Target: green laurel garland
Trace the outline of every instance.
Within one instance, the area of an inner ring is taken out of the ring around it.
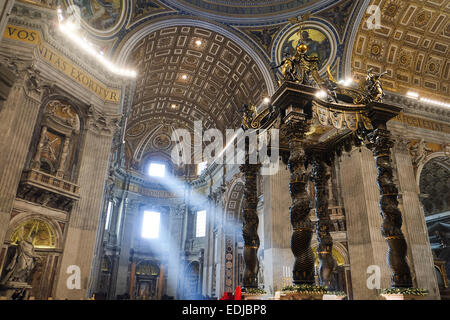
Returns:
[[[241,293],[249,295],[257,295],[264,294],[268,293],[263,289],[259,288],[247,288]]]
[[[347,296],[347,294],[343,291],[327,291],[327,294],[331,295],[342,296]]]
[[[322,286],[310,285],[306,284],[302,284],[300,285],[289,285],[283,288],[281,292],[296,292],[300,293],[317,294],[327,294],[328,291],[326,287]]]
[[[429,294],[428,290],[420,288],[389,288],[387,289],[383,289],[381,292],[381,294],[399,294],[410,295],[421,296],[425,296]]]

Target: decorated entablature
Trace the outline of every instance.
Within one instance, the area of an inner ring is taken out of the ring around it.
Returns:
[[[402,222],[401,213],[398,207],[398,190],[394,183],[391,159],[391,151],[394,141],[386,125],[387,121],[398,115],[402,108],[383,103],[383,91],[380,81],[381,75],[368,70],[366,76],[357,87],[344,85],[335,80],[328,69],[327,78],[320,77],[317,69],[318,59],[307,54],[307,46],[300,38],[294,55],[284,59],[289,65],[282,70],[283,77],[279,87],[271,97],[271,103],[264,109],[257,113],[254,107],[244,106],[243,126],[244,130],[256,130],[260,132],[270,129],[280,129],[280,151],[283,161],[288,164],[290,175],[289,187],[292,200],[290,210],[290,218],[293,230],[291,248],[295,258],[293,273],[293,281],[295,285],[310,285],[314,283],[314,260],[311,248],[311,239],[314,228],[309,216],[311,201],[306,190],[309,179],[313,182],[315,191],[316,230],[318,242],[317,253],[320,261],[319,274],[320,285],[327,285],[334,264],[332,254],[333,242],[330,233],[330,219],[328,211],[327,181],[330,177],[327,173],[327,166],[331,166],[336,156],[340,156],[343,150],[349,152],[354,147],[364,145],[372,151],[378,172],[377,181],[380,192],[380,207],[383,220],[381,231],[388,245],[387,259],[392,275],[392,287],[412,287],[411,273],[405,258],[407,246],[401,228]],[[246,265],[251,280],[253,267],[257,262],[256,253],[252,255],[249,249]],[[258,171],[257,165],[241,166],[241,171],[250,178],[256,175]],[[256,228],[249,229],[244,221],[244,240],[257,239]],[[256,217],[256,209],[248,208],[246,214],[255,219],[246,219],[253,224]],[[254,230],[252,234],[248,234],[248,230]],[[307,166],[311,166],[311,170],[307,171]]]

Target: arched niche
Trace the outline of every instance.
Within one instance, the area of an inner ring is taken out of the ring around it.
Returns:
[[[16,245],[20,241],[31,237],[34,247],[40,251],[59,249],[62,247],[62,231],[60,225],[56,222],[40,214],[26,213],[22,213],[11,219],[9,228],[5,238],[9,244]]]
[[[81,134],[84,124],[79,108],[67,99],[60,96],[49,96],[46,100],[41,109],[40,120],[35,129],[32,144],[29,165],[30,169],[40,171],[74,183],[77,178],[79,157],[81,141]]]
[[[199,281],[200,277],[200,263],[197,261],[192,261],[185,267],[184,278],[184,282],[183,293],[184,299],[198,299],[200,292],[200,285]]]
[[[438,283],[441,288],[444,282],[448,283],[448,275],[450,271],[450,169],[450,157],[446,154],[442,152],[436,152],[427,156],[417,169],[417,180],[420,192],[420,199],[425,217],[431,248],[434,258],[435,265],[440,264],[439,273],[436,273]]]
[[[54,289],[56,272],[58,270],[62,247],[63,242],[62,231],[58,222],[43,215],[31,213],[20,213],[12,218],[10,222],[10,226],[6,234],[5,242],[8,246],[5,258],[5,263],[9,262],[18,242],[24,239],[30,238],[33,244],[36,257],[35,264],[28,283],[32,287],[31,291],[31,295],[37,299],[41,299],[45,300],[52,295]]]
[[[160,267],[156,261],[148,260],[142,260],[137,262],[135,271],[136,281],[136,285],[135,298],[138,300],[156,300],[158,293],[158,285],[160,281],[164,281],[160,277]]]
[[[332,254],[338,266],[344,266],[349,265],[349,262],[348,253],[346,249],[342,244],[335,242],[333,245]],[[315,259],[315,265],[317,266],[319,265],[319,261],[317,253],[317,245],[318,245],[317,241],[313,241],[311,247],[313,251]]]

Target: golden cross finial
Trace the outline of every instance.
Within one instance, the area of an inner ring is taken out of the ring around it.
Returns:
[[[307,13],[305,14],[295,18],[292,18],[288,19],[289,22],[293,24],[298,24],[299,26],[299,31],[297,32],[299,37],[298,43],[297,45],[301,43],[302,38],[303,24],[311,17],[311,13]]]

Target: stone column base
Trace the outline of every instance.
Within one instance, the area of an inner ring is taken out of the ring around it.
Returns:
[[[417,295],[401,294],[381,294],[381,297],[385,300],[422,300],[426,297],[424,296]]]
[[[323,296],[323,300],[343,300],[347,297],[344,295],[338,295],[328,294],[324,294]]]
[[[267,295],[265,294],[248,294],[242,293],[241,298],[243,300],[267,300]]]

